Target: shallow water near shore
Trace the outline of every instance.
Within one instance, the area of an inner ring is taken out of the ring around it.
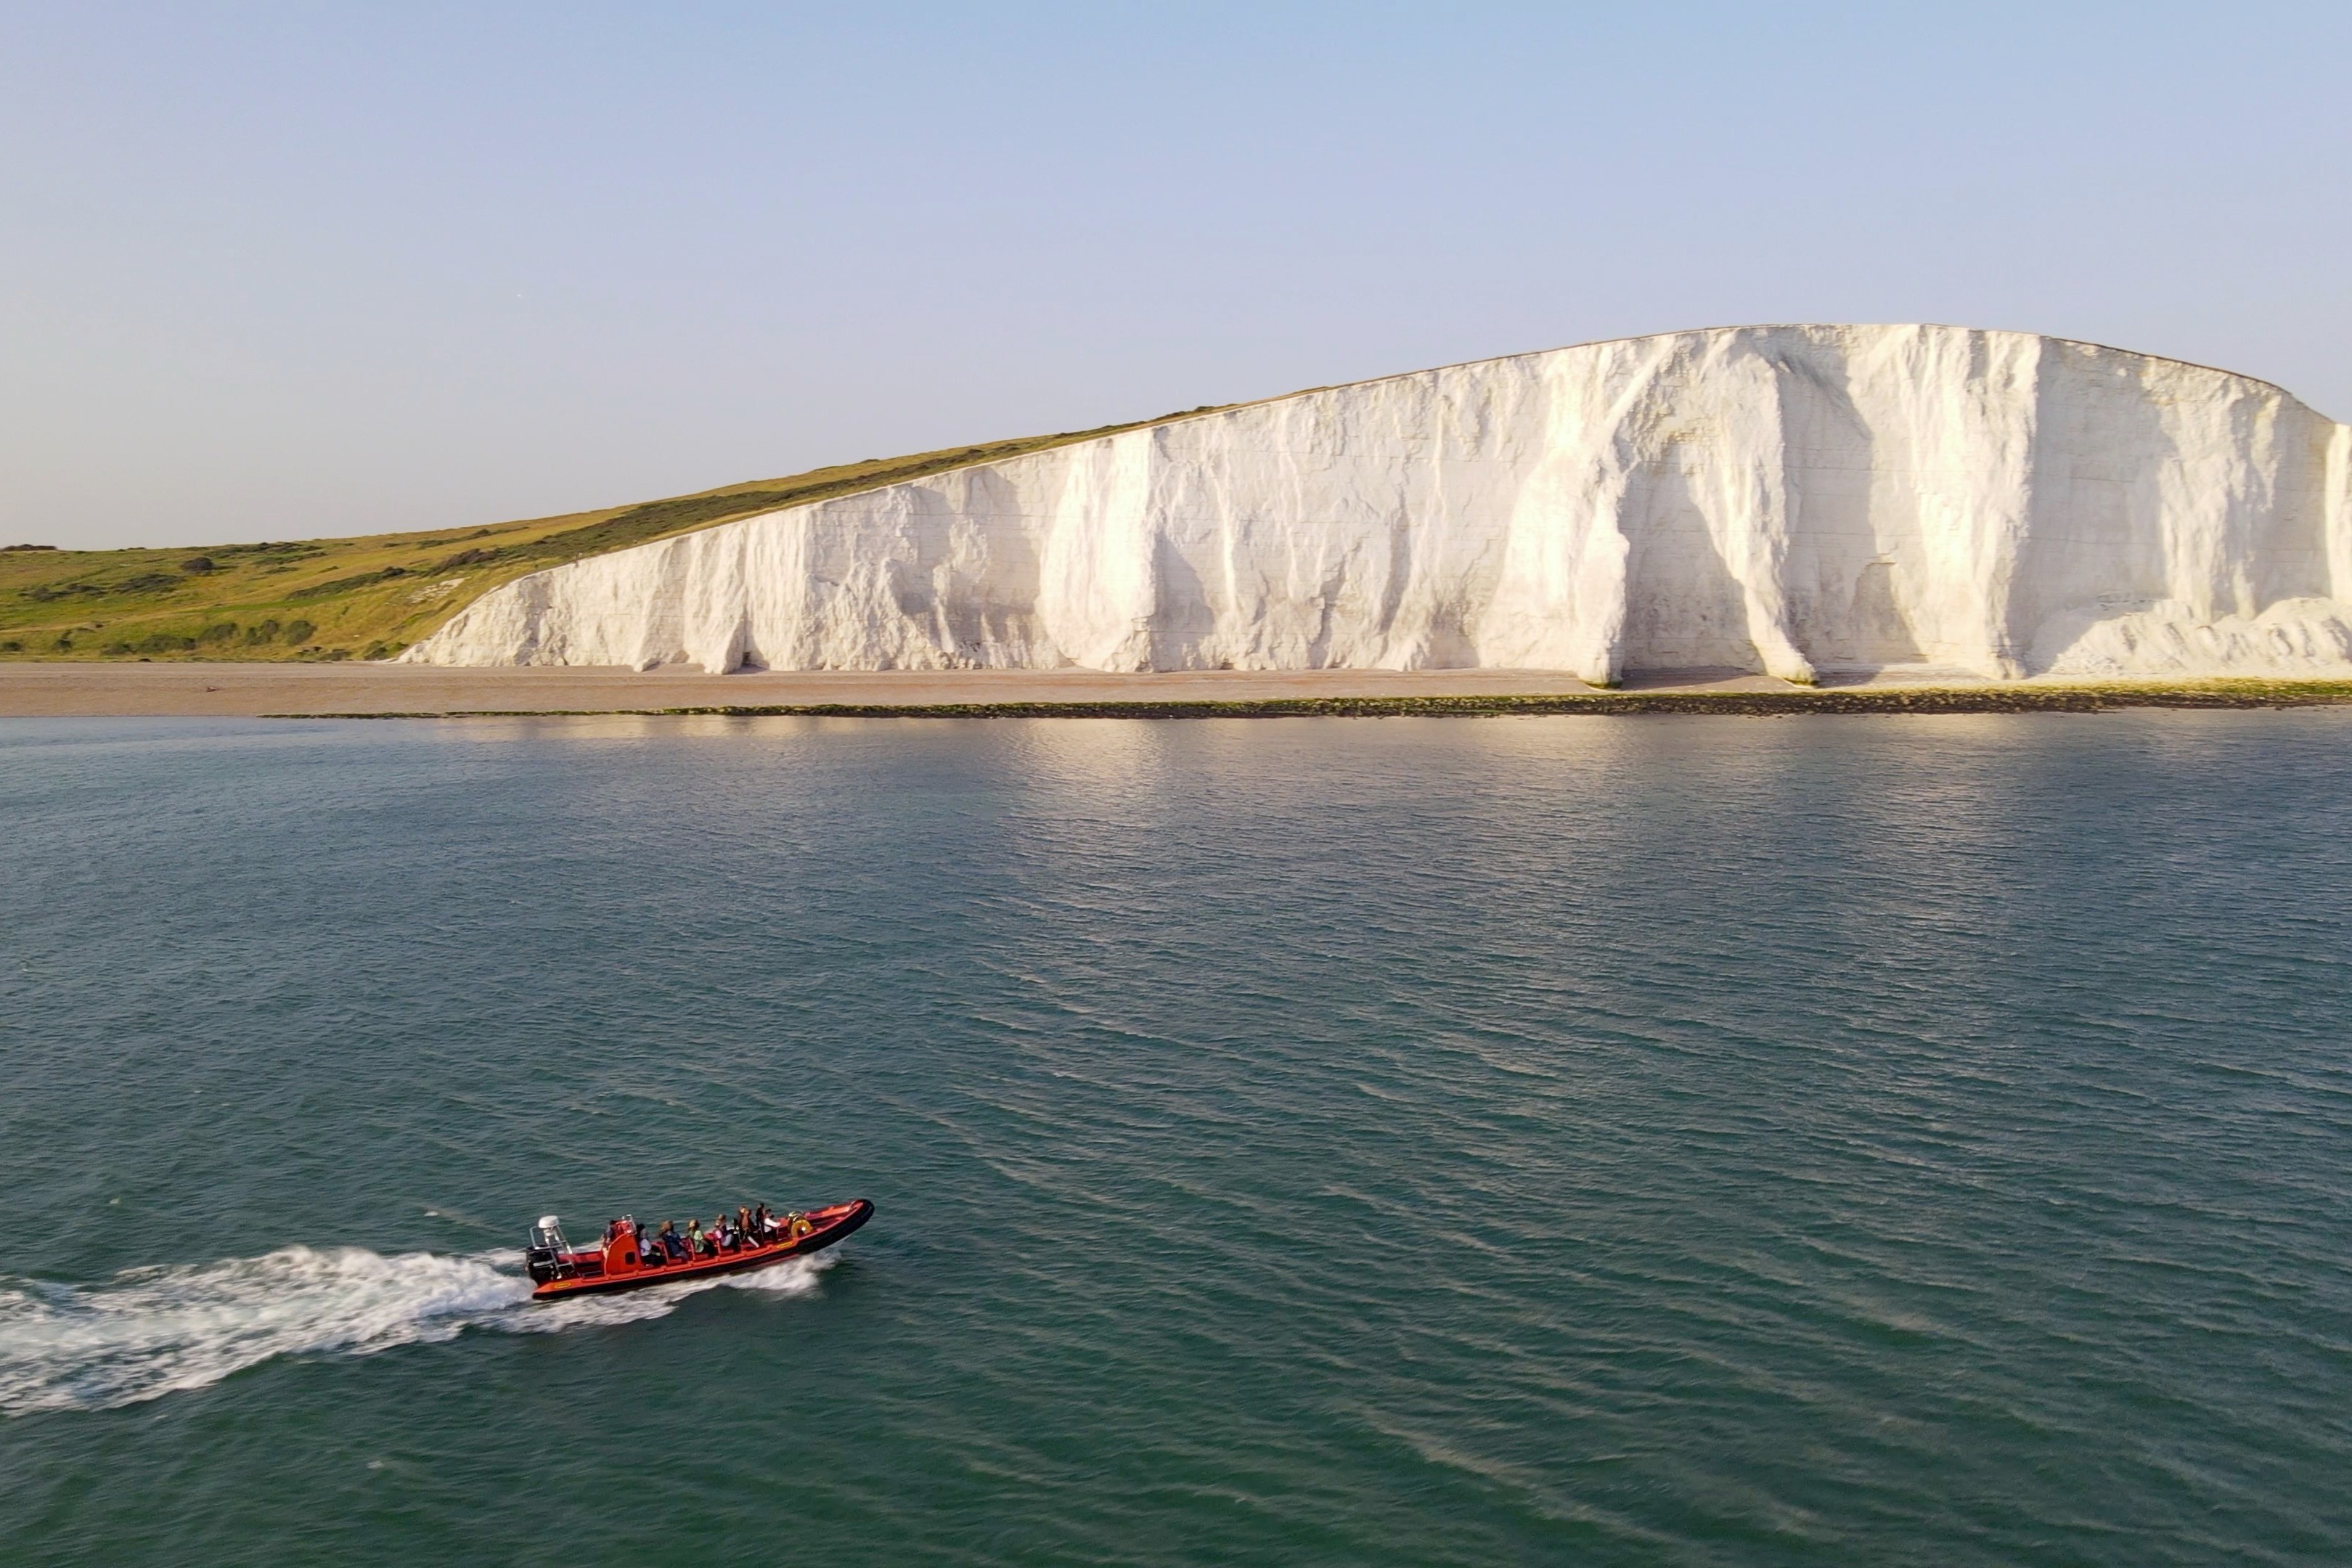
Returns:
[[[13,1237],[0,1268],[0,1563],[2324,1563],[2352,1557],[2352,710],[1908,718],[1092,721],[604,720],[422,722],[27,721],[1,725],[0,1172]],[[817,1263],[555,1309],[525,1305],[513,1252],[535,1215],[671,1216],[859,1195],[877,1219]]]

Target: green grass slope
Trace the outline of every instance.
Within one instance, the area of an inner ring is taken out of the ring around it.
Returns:
[[[1161,422],[1146,421],[843,465],[628,506],[473,529],[272,542],[88,552],[0,546],[0,659],[334,659],[386,658],[425,637],[480,595],[527,573],[784,506],[818,500]]]

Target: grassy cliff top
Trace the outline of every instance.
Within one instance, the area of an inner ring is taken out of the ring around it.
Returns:
[[[1157,419],[847,464],[622,507],[475,528],[286,542],[101,551],[0,546],[0,659],[330,659],[385,658],[427,635],[485,592],[530,572],[783,507],[814,501],[1162,422]]]

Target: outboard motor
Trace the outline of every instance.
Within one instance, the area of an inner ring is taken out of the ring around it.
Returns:
[[[535,1284],[543,1284],[551,1279],[566,1277],[574,1272],[568,1259],[569,1248],[561,1231],[556,1215],[549,1215],[541,1217],[531,1228],[526,1253],[527,1272]]]

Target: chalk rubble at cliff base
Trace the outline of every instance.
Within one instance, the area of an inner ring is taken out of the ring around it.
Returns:
[[[2209,368],[2032,334],[1927,326],[1770,326],[1680,332],[1503,358],[1276,398],[750,518],[533,574],[489,593],[403,657],[446,665],[697,665],[705,669],[1087,668],[1112,670],[1507,668],[1562,670],[1604,684],[1641,669],[1742,668],[1804,681],[1824,673],[1920,666],[1997,678],[2352,674],[2352,433],[2272,385]]]

